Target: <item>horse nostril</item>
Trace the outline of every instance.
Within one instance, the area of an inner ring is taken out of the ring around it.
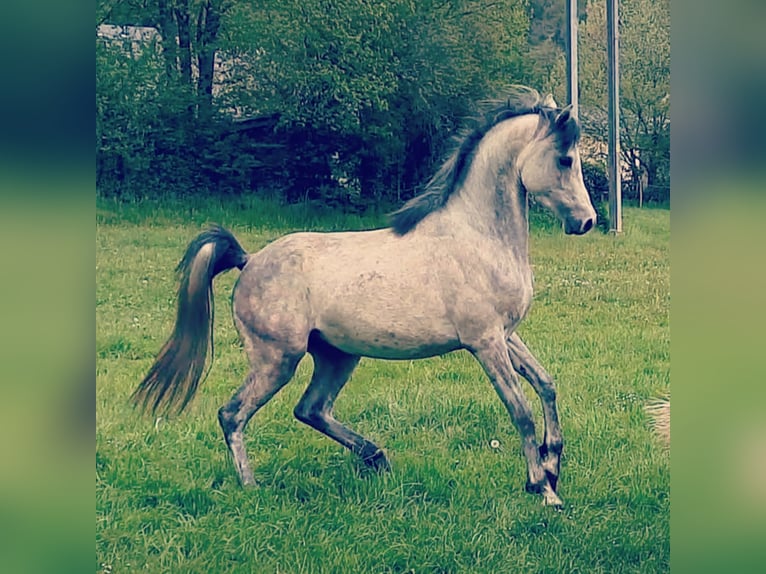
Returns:
[[[592,218],[585,221],[584,226],[583,233],[587,233],[593,226],[593,220]]]

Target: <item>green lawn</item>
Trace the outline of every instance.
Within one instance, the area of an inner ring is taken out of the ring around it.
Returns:
[[[669,458],[652,435],[643,407],[647,400],[669,391],[670,211],[624,209],[624,235],[615,237],[594,233],[579,238],[567,237],[553,225],[534,230],[530,248],[536,277],[535,304],[519,333],[558,382],[560,414],[566,444],[559,490],[566,506],[559,512],[542,506],[540,498],[524,493],[525,467],[517,435],[498,397],[471,356],[462,352],[428,360],[393,362],[364,359],[336,404],[336,416],[385,448],[394,471],[382,476],[363,471],[353,454],[292,418],[292,409],[310,378],[311,358],[304,359],[294,380],[252,419],[246,438],[260,488],[242,491],[216,421],[216,412],[241,382],[248,368],[230,317],[230,293],[237,271],[216,278],[215,363],[189,410],[176,419],[155,421],[134,411],[127,400],[172,328],[175,310],[173,270],[188,242],[210,221],[229,227],[251,252],[292,229],[346,229],[380,225],[383,219],[317,213],[308,207],[282,208],[266,202],[195,202],[191,205],[176,204],[132,206],[101,203],[97,223],[97,338],[96,571],[101,572],[215,572],[352,573],[405,572],[570,573],[665,572],[669,570]],[[539,403],[529,387],[525,386],[541,424]]]

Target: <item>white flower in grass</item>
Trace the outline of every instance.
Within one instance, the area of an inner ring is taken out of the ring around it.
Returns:
[[[500,447],[500,441],[496,439],[492,439],[489,444],[492,449],[499,449]]]

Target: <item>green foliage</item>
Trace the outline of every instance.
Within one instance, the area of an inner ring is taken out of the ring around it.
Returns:
[[[670,460],[652,433],[643,404],[669,389],[670,301],[669,211],[626,209],[624,232],[619,238],[595,233],[572,239],[556,228],[533,230],[531,244],[536,283],[535,302],[520,334],[558,382],[560,411],[566,444],[559,490],[566,505],[560,513],[542,506],[538,498],[524,493],[524,464],[516,431],[482,370],[468,352],[420,361],[363,361],[336,403],[337,417],[383,445],[393,464],[393,473],[381,476],[363,472],[348,451],[293,419],[292,410],[310,378],[311,360],[301,363],[296,379],[253,417],[246,439],[260,486],[241,490],[216,421],[216,412],[246,375],[246,360],[231,321],[229,297],[237,272],[216,278],[215,363],[189,411],[177,419],[156,421],[138,416],[127,400],[173,326],[175,266],[187,243],[207,220],[229,224],[246,247],[254,251],[292,228],[329,229],[378,226],[381,221],[334,214],[329,218],[295,205],[284,211],[267,202],[194,198],[186,203],[103,202],[96,240],[96,559],[98,572],[288,572],[292,573],[429,572],[666,572],[669,567]],[[539,403],[525,384],[539,422]]]
[[[477,101],[502,94],[504,85],[521,82],[552,92],[559,101],[565,101],[564,32],[565,4],[551,0],[392,0],[267,0],[259,3],[212,0],[133,0],[125,2],[97,2],[97,21],[153,26],[163,34],[157,45],[131,51],[113,43],[97,42],[97,187],[100,195],[116,197],[254,193],[280,188],[282,198],[290,202],[310,200],[356,212],[379,205],[395,205],[415,194],[443,157],[450,140]],[[640,181],[646,201],[667,202],[669,191],[669,3],[644,0],[622,5],[622,145],[625,163],[634,171],[623,186],[629,199]],[[603,2],[581,4],[581,100],[588,134],[605,139],[605,28]],[[189,62],[199,63],[212,51],[218,54],[216,84],[212,100]],[[239,118],[273,118],[259,127],[243,129]],[[209,28],[211,9],[221,26]],[[186,49],[180,40],[184,30],[190,41]]]
[[[150,126],[148,108],[154,108],[155,115],[158,109],[150,103],[157,97],[157,86],[160,81],[156,52],[152,46],[131,57],[124,57],[121,47],[111,47],[97,41],[96,48],[96,101],[97,181],[103,192],[106,185],[112,187],[116,193],[123,184],[129,187],[132,174],[148,170],[153,153],[152,136],[148,133]]]
[[[524,0],[507,0],[489,3],[476,0],[365,2],[358,0],[318,1],[274,0],[255,4],[244,2],[222,4],[221,25],[215,45],[219,55],[220,85],[214,103],[218,112],[206,117],[185,114],[188,121],[179,126],[157,121],[160,108],[179,118],[195,102],[182,99],[174,77],[159,83],[151,98],[139,94],[142,82],[123,79],[128,56],[115,52],[99,59],[100,75],[125,84],[120,91],[109,89],[109,82],[99,82],[101,134],[117,134],[130,145],[111,152],[118,158],[125,152],[134,177],[149,178],[143,186],[132,180],[120,183],[123,188],[160,193],[179,189],[251,191],[258,176],[265,174],[284,187],[287,200],[315,199],[343,205],[376,203],[382,200],[398,202],[412,195],[442,157],[446,143],[477,100],[501,93],[504,85],[525,80],[526,31],[529,23]],[[109,117],[109,108],[123,106],[147,132],[161,124],[169,137],[162,145],[166,157],[179,161],[166,166],[154,160],[155,135],[143,132],[140,138]],[[280,114],[276,132],[247,132],[233,139],[220,136],[229,133],[231,111],[246,117]],[[114,186],[112,164],[125,160],[106,156],[103,144],[99,149],[100,191],[107,195]],[[283,146],[282,154],[252,161],[242,160],[254,146],[247,139]],[[155,2],[149,2],[131,19],[162,24]],[[155,53],[146,73],[162,75],[162,59]],[[164,42],[162,56],[167,59],[168,41]]]
[[[620,130],[622,158],[630,173],[628,185],[624,185],[626,197],[637,200],[638,185],[643,186],[646,199],[668,204],[670,188],[670,0],[638,0],[620,3]],[[581,27],[581,98],[584,117],[589,118],[586,127],[588,134],[602,141],[607,139],[606,116],[607,103],[606,54],[606,17],[605,2],[592,0],[587,5],[587,17]]]
[[[149,26],[139,31],[147,37],[139,40],[135,29],[124,39],[98,38],[96,43],[97,189],[100,195],[127,198],[142,196],[182,195],[202,191],[228,192],[242,189],[249,181],[248,170],[254,162],[246,155],[247,147],[237,147],[225,126],[218,122],[206,110],[209,98],[199,74],[196,81],[188,72],[192,58],[202,65],[202,54],[213,40],[205,39],[207,15],[222,3],[213,0],[156,0],[143,2],[101,3],[97,4],[97,19]],[[183,30],[186,38],[193,34],[196,38],[193,55],[177,44],[175,35]],[[191,12],[199,15],[190,20]]]
[[[544,92],[553,94],[556,101],[562,103],[567,101],[566,44],[566,5],[564,0],[529,0],[529,6],[531,14],[528,39],[529,45],[529,61],[527,65],[529,70],[529,76],[534,86]]]
[[[329,150],[337,154],[337,165],[347,178],[359,180],[359,192],[369,200],[407,197],[429,175],[444,150],[444,145],[472,104],[520,76],[525,45],[523,38],[527,21],[522,2],[515,0],[487,4],[473,1],[439,2],[306,2],[296,0],[265,3],[256,9],[244,4],[230,10],[227,41],[247,64],[241,68],[253,86],[246,95],[236,91],[246,78],[234,83],[231,93],[251,113],[280,112],[284,126],[298,127],[315,134],[322,143],[295,149],[302,157],[326,158]]]
[[[603,167],[599,164],[588,161],[583,161],[582,166],[583,179],[585,184],[594,203],[600,203],[608,200],[609,185],[607,176]]]
[[[596,163],[590,162],[583,162],[582,166],[583,178],[586,187],[597,214],[597,226],[601,231],[605,233],[609,231],[610,218],[608,210],[609,184],[607,176],[602,166]]]

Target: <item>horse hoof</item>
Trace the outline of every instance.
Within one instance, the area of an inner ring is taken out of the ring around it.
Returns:
[[[557,510],[561,510],[563,506],[563,502],[555,493],[551,492],[545,492],[543,495],[543,505],[552,507]]]
[[[255,479],[253,475],[247,476],[240,476],[240,482],[241,486],[246,489],[255,487],[257,484]]]
[[[390,465],[385,455],[382,450],[378,449],[372,456],[363,459],[364,464],[368,467],[378,472],[389,472],[391,469]]]

